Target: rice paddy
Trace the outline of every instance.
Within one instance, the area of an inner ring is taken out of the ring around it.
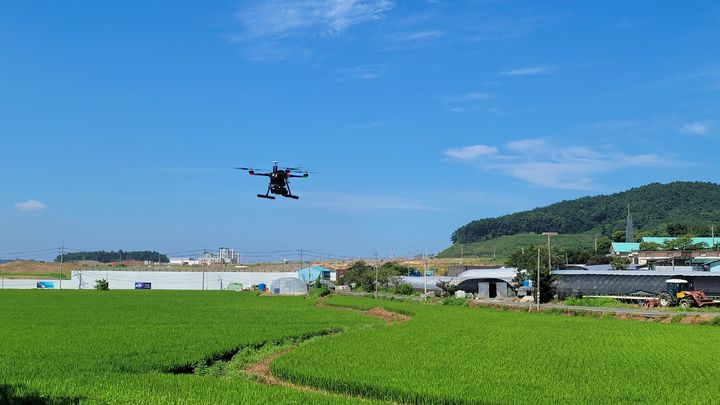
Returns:
[[[0,293],[0,403],[334,403],[385,402],[465,404],[534,402],[539,403],[667,403],[687,399],[688,393],[697,393],[700,402],[715,403],[714,393],[719,388],[717,359],[720,354],[720,327],[654,323],[598,318],[372,300],[367,298],[332,296],[324,304],[366,310],[378,307],[411,315],[412,319],[392,324],[354,312],[316,307],[313,299],[298,297],[264,297],[243,293],[187,291],[4,291]],[[269,364],[274,376],[297,386],[263,384],[250,378],[243,368],[272,352],[293,348]]]

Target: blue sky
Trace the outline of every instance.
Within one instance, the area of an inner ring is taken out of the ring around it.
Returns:
[[[437,252],[448,245],[451,231],[473,219],[500,215],[581,196],[610,193],[652,182],[696,180],[717,182],[720,124],[720,6],[714,1],[673,2],[479,1],[268,1],[182,3],[166,1],[128,2],[4,2],[0,4],[0,181],[0,259],[10,253],[51,248],[62,243],[76,249],[148,249],[171,252],[228,246],[247,252],[305,249],[350,256],[388,255],[422,251]],[[266,187],[260,179],[229,169],[234,166],[269,167],[274,159],[288,165],[302,165],[320,173],[291,184],[301,200],[266,201],[254,197]],[[41,252],[24,255],[42,258],[51,256]]]

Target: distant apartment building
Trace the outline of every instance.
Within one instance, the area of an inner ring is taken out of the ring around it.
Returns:
[[[240,264],[240,254],[234,251],[234,249],[229,248],[221,247],[217,254],[210,252],[205,252],[200,260],[201,264],[209,265],[218,264]]]

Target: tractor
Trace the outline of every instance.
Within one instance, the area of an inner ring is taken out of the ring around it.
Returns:
[[[660,293],[658,297],[658,302],[661,307],[666,307],[679,305],[683,309],[694,307],[701,307],[705,306],[720,305],[720,301],[708,299],[703,291],[699,290],[693,290],[692,284],[686,280],[680,279],[668,279],[666,282],[666,290]]]

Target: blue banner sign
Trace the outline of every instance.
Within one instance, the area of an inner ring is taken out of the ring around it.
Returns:
[[[151,283],[149,282],[135,282],[135,289],[151,289]]]
[[[54,282],[48,281],[38,281],[36,285],[37,288],[42,289],[50,289],[54,288]]]

